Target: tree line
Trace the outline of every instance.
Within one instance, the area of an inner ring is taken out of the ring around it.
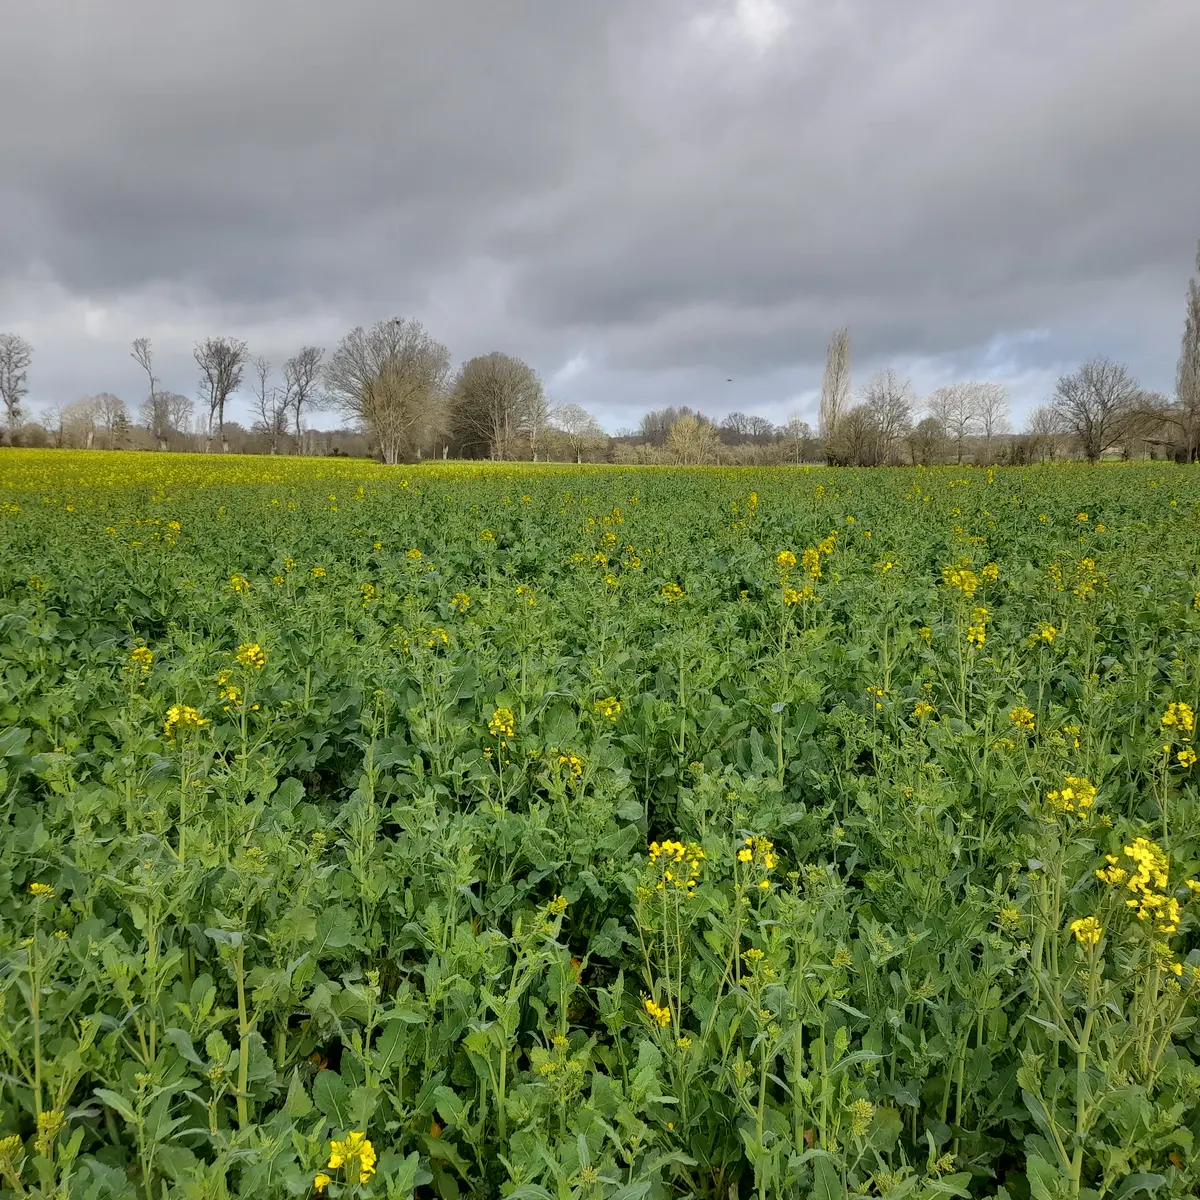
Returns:
[[[149,338],[135,339],[130,354],[147,378],[147,396],[133,416],[119,397],[105,391],[50,410],[48,424],[26,422],[24,407],[34,347],[17,334],[0,334],[0,386],[6,443],[113,449],[138,448],[374,455],[389,463],[426,456],[577,461],[768,464],[814,462],[848,465],[1027,462],[1074,456],[1095,462],[1108,453],[1170,457],[1189,462],[1200,459],[1200,248],[1190,282],[1174,397],[1145,391],[1124,365],[1099,356],[1060,378],[1050,399],[1030,412],[1022,432],[1012,432],[1008,393],[994,381],[961,381],[942,386],[920,401],[910,381],[891,368],[877,372],[857,391],[852,386],[850,330],[837,330],[828,346],[815,432],[797,414],[778,427],[761,416],[735,412],[718,421],[686,406],[650,411],[637,428],[609,437],[591,413],[577,404],[552,404],[536,370],[520,359],[498,351],[469,359],[453,372],[450,351],[413,319],[395,318],[350,331],[329,355],[322,346],[304,345],[278,369],[236,337],[208,337],[195,345],[196,398],[163,387]],[[249,429],[225,417],[230,398],[248,389],[253,415]],[[342,416],[346,429],[313,431],[306,421],[321,410]]]

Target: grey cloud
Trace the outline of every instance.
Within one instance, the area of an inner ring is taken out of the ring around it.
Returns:
[[[0,102],[9,114],[0,164],[0,326],[19,325],[38,345],[37,396],[139,385],[125,358],[130,328],[162,325],[159,341],[186,389],[190,340],[211,332],[240,333],[277,358],[309,335],[400,312],[419,316],[461,356],[498,347],[528,356],[548,377],[577,355],[587,365],[554,385],[562,398],[591,403],[614,427],[663,402],[780,411],[812,393],[829,330],[850,324],[859,368],[902,359],[1023,380],[1099,351],[1121,354],[1152,387],[1169,388],[1200,209],[1193,46],[1200,43],[1200,7],[1191,0],[974,0],[510,0],[503,4],[369,0],[216,0],[204,5],[46,0],[7,12],[0,52]],[[113,315],[84,331],[79,314],[91,305]],[[94,378],[107,356],[114,379]]]

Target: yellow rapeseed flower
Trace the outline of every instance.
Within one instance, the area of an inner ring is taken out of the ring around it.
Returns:
[[[1168,706],[1161,720],[1163,727],[1176,728],[1181,732],[1187,735],[1195,731],[1195,713],[1191,706],[1185,702],[1172,702]]]
[[[173,737],[177,730],[199,729],[209,724],[208,719],[201,717],[197,710],[191,706],[175,704],[169,708],[164,725],[164,733],[168,738]]]
[[[1062,787],[1047,793],[1047,799],[1058,810],[1066,813],[1084,816],[1094,803],[1097,792],[1096,788],[1087,777],[1066,776]]]
[[[1076,920],[1071,923],[1070,927],[1080,945],[1086,947],[1095,946],[1100,940],[1103,933],[1102,927],[1094,915]]]
[[[343,1140],[331,1140],[327,1171],[345,1170],[349,1181],[364,1184],[368,1183],[375,1172],[377,1155],[371,1142],[363,1131],[350,1131]]]
[[[515,718],[513,712],[508,707],[497,707],[488,722],[489,732],[498,737],[510,737],[514,735],[515,729]]]
[[[50,885],[40,882],[33,882],[28,885],[28,890],[30,894],[34,899],[41,900],[52,899],[55,894],[54,888]]]
[[[1009,719],[1016,727],[1031,733],[1035,727],[1035,714],[1025,706],[1016,706],[1009,711]]]
[[[944,567],[942,572],[943,582],[951,589],[961,591],[967,599],[972,599],[978,589],[980,582],[979,578],[966,562],[958,564]]]
[[[643,996],[643,1006],[646,1013],[661,1027],[666,1027],[670,1026],[672,1019],[669,1007],[657,1005],[650,996]]]
[[[265,666],[265,653],[258,643],[242,643],[237,648],[235,655],[236,662],[242,667],[259,671]]]

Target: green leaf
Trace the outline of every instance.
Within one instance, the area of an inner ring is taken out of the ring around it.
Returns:
[[[284,1107],[284,1115],[290,1120],[297,1120],[306,1116],[313,1110],[313,1104],[300,1078],[298,1068],[293,1070]]]
[[[844,1200],[846,1192],[832,1157],[822,1156],[813,1161],[814,1180],[813,1195],[814,1200]]]
[[[134,1110],[129,1101],[118,1093],[105,1088],[97,1088],[94,1094],[107,1106],[114,1109],[129,1123],[136,1126],[139,1122]]]
[[[339,1073],[329,1070],[319,1072],[313,1085],[313,1101],[317,1109],[328,1119],[335,1128],[343,1131],[349,1128],[349,1089]]]

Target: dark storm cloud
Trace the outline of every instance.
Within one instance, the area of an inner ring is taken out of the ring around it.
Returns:
[[[461,356],[501,346],[531,358],[561,397],[588,401],[615,427],[649,404],[688,402],[716,411],[735,406],[776,414],[809,404],[829,330],[850,324],[860,367],[897,360],[924,386],[953,371],[1010,380],[1020,403],[1038,399],[1053,369],[1100,351],[1122,354],[1153,387],[1170,386],[1193,243],[1200,232],[1200,168],[1193,49],[1200,41],[1200,6],[1192,0],[897,0],[514,0],[501,4],[225,0],[194,6],[118,0],[82,5],[42,0],[5,13],[0,92],[7,118],[0,164],[0,325],[27,333],[38,347],[37,398],[139,385],[125,355],[129,337],[152,333],[181,390],[189,390],[188,346],[207,332],[240,333],[276,359],[310,337],[330,341],[351,324],[401,312],[419,316]]]

